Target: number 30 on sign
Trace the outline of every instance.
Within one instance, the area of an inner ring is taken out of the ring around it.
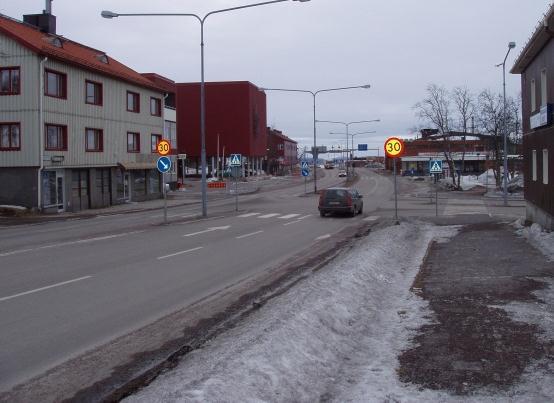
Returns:
[[[168,154],[169,154],[171,147],[170,143],[166,140],[161,140],[157,145],[157,150],[158,154],[164,156]]]
[[[405,150],[405,145],[403,140],[399,138],[395,137],[391,137],[386,140],[384,147],[386,156],[390,158],[394,158],[402,156]]]

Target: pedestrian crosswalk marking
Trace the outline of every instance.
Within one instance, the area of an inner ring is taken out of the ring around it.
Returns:
[[[270,218],[275,217],[281,215],[278,213],[269,213],[271,214],[267,214],[259,216],[258,218]]]
[[[260,214],[262,213],[246,213],[248,214],[243,214],[238,216],[238,217],[243,218],[245,218],[255,216]]]
[[[366,218],[365,217],[364,221],[375,221],[379,219],[381,217],[377,216],[370,216]]]
[[[301,214],[290,214],[286,215],[279,217],[279,219],[288,219],[296,217],[300,215]]]

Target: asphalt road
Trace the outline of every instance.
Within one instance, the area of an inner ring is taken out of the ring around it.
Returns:
[[[240,212],[234,212],[234,200],[221,200],[210,203],[210,218],[195,219],[199,206],[184,206],[171,209],[170,216],[183,221],[160,226],[160,211],[149,211],[113,216],[101,216],[84,220],[52,222],[34,226],[6,227],[0,233],[0,390],[5,390],[79,354],[138,328],[252,275],[275,266],[343,229],[365,219],[372,220],[371,212],[390,203],[392,192],[391,179],[360,168],[360,180],[356,186],[364,196],[364,217],[319,217],[316,196],[303,196],[304,184],[240,197]],[[320,181],[320,188],[339,183],[335,170]]]

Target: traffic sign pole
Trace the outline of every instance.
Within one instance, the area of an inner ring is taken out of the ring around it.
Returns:
[[[397,175],[396,158],[392,158],[393,162],[394,169],[393,167],[394,175],[394,184],[395,202],[395,220],[398,221],[398,211],[397,192]]]
[[[162,184],[164,203],[164,224],[166,224],[168,223],[167,218],[167,195],[165,183],[165,173],[162,173]]]

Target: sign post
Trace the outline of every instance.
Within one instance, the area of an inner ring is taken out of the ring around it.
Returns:
[[[307,161],[302,160],[301,163],[301,175],[304,177],[305,181],[305,195],[307,192],[307,179],[310,174],[310,170],[309,165]]]
[[[235,180],[235,211],[239,212],[238,211],[238,179],[241,175],[242,167],[242,154],[230,154],[230,162],[229,164],[231,168],[232,175]]]
[[[385,142],[384,147],[386,156],[392,159],[393,163],[394,184],[395,204],[395,214],[394,219],[398,225],[398,216],[397,177],[397,158],[402,156],[405,151],[405,147],[404,142],[402,139],[395,137],[389,137]]]
[[[430,160],[429,163],[429,170],[430,174],[434,176],[435,192],[436,216],[438,217],[438,186],[439,176],[443,171],[442,164],[442,160]]]
[[[171,169],[171,160],[168,156],[163,156],[158,158],[157,162],[157,166],[158,170],[162,175],[162,189],[164,201],[164,224],[167,224],[167,194],[165,180],[165,173]]]

